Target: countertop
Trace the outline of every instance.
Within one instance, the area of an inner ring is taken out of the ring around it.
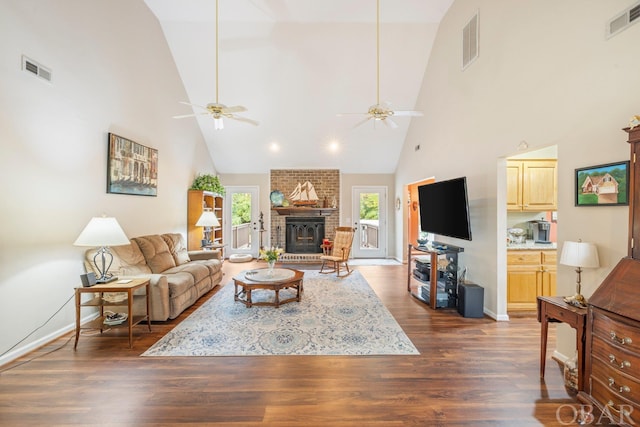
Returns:
[[[549,244],[534,243],[512,244],[507,244],[507,250],[557,250],[557,242],[553,242]]]

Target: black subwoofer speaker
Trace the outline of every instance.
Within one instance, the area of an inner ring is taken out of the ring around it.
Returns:
[[[478,318],[482,318],[484,315],[483,310],[484,292],[484,288],[475,284],[460,284],[458,290],[458,311],[463,317]]]

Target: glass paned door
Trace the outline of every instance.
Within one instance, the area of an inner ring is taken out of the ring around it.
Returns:
[[[386,187],[353,187],[353,213],[356,218],[355,221],[356,233],[354,237],[354,244],[353,251],[354,257],[363,258],[385,258],[387,253],[386,240],[386,205],[387,201],[386,192]]]
[[[226,186],[226,207],[225,214],[227,219],[225,222],[226,228],[225,235],[230,237],[226,239],[227,245],[225,254],[250,254],[255,257],[258,257],[259,247],[259,230],[258,222],[259,218],[258,193],[258,187],[242,187]]]

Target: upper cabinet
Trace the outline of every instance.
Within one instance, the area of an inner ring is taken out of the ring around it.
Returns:
[[[557,210],[557,161],[548,159],[544,160],[507,160],[507,211],[542,211]]]

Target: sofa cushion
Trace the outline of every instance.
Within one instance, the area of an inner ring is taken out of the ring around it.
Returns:
[[[167,280],[169,289],[169,297],[173,298],[184,293],[188,291],[194,287],[194,279],[192,275],[186,272],[178,272],[166,275]]]
[[[151,269],[153,273],[161,273],[168,269],[177,266],[167,244],[163,238],[159,235],[149,235],[147,236],[136,237],[132,239],[137,243],[148,265]]]
[[[190,261],[190,259],[182,234],[178,233],[168,233],[161,236],[166,242],[173,257],[176,265],[180,265],[186,263]]]
[[[210,275],[210,269],[205,265],[198,263],[191,262],[191,263],[180,265],[169,269],[164,271],[167,276],[171,276],[172,274],[182,272],[189,273],[193,277],[194,283],[198,283]]]
[[[191,261],[190,265],[191,264],[199,265],[203,265],[207,267],[210,275],[214,275],[221,270],[222,264],[222,262],[216,259],[211,259],[209,260],[199,260]]]

